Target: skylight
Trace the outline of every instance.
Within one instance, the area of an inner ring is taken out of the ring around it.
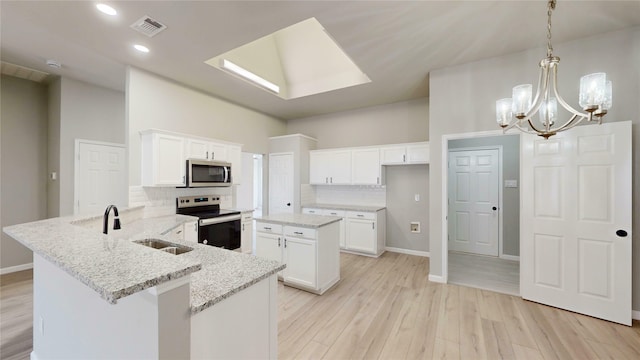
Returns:
[[[315,18],[310,18],[205,61],[209,65],[234,75],[241,79],[284,99],[293,99],[340,89],[366,83],[371,81],[348,56]],[[243,69],[239,72],[231,69]]]

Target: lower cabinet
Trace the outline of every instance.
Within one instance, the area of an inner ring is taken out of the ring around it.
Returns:
[[[382,254],[385,250],[386,231],[385,226],[385,209],[377,212],[362,212],[346,211],[346,240],[345,249],[369,255],[378,256]]]
[[[198,221],[192,221],[194,222],[189,222],[184,224],[184,239],[185,241],[197,243],[198,241]]]
[[[338,216],[343,218],[343,221],[340,222],[340,229],[339,240],[340,248],[343,249],[345,248],[346,231],[346,225],[345,220],[346,212],[343,210],[324,209],[314,208],[303,208],[302,211],[305,214],[319,215],[332,216]]]
[[[323,293],[339,281],[339,245],[337,241],[339,229],[339,223],[333,223],[316,229],[303,227],[287,226],[258,221],[256,225],[256,256],[278,261],[287,265],[285,269],[279,274],[285,284],[299,288],[319,294]]]
[[[246,212],[242,213],[241,222],[241,252],[246,253],[251,253],[253,250],[253,217],[252,212]]]

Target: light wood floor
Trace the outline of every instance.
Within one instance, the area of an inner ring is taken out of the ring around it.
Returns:
[[[378,260],[349,254],[341,254],[342,281],[334,288],[321,296],[279,285],[279,359],[312,359],[316,358],[335,359],[415,359],[428,358],[486,359],[640,359],[640,323],[635,322],[632,328],[525,301],[518,297],[456,285],[447,285],[428,282],[427,275],[429,265],[427,258],[385,252]],[[2,334],[2,359],[27,359],[31,348],[31,301],[32,284],[29,271],[24,275],[2,276],[1,294]]]
[[[449,263],[448,283],[489,290],[516,296],[520,294],[519,283],[519,262],[493,257],[454,252],[449,252]]]

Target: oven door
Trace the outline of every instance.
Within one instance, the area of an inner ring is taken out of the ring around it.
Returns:
[[[241,214],[224,216],[207,219],[203,219],[199,220],[199,227],[198,242],[209,245],[231,250],[238,249],[241,245]]]

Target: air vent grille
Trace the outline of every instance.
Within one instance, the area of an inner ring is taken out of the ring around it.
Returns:
[[[36,82],[41,83],[45,81],[49,76],[50,74],[45,72],[6,62],[2,61],[1,64],[1,72],[2,74],[11,76]]]
[[[152,18],[148,16],[144,16],[138,20],[133,24],[132,23],[131,28],[149,37],[153,37],[162,31],[167,28],[167,26]]]

